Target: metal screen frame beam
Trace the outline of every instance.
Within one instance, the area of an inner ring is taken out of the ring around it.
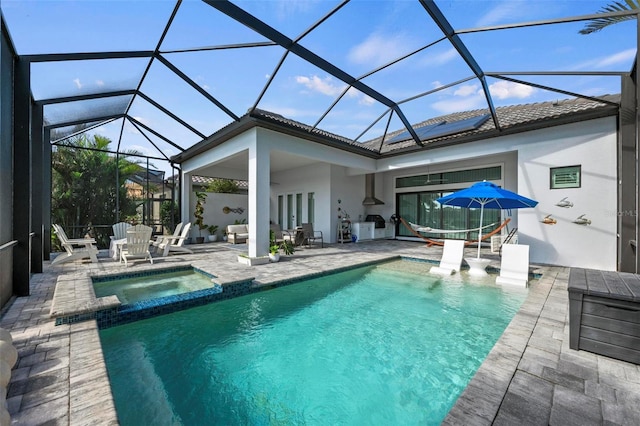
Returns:
[[[306,61],[356,89],[375,100],[394,110],[409,132],[416,143],[421,146],[423,145],[413,128],[396,103],[379,92],[370,87],[328,61],[317,55],[262,21],[232,3],[227,1],[202,0],[207,4],[233,19],[281,46]]]

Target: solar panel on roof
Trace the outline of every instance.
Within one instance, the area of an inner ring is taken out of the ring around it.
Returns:
[[[407,130],[401,133],[386,141],[387,144],[391,144],[412,139],[411,135]],[[443,121],[438,123],[425,126],[418,128],[413,129],[421,140],[422,138],[422,134],[426,133],[437,127],[447,122]]]
[[[424,132],[419,136],[422,141],[429,139],[446,136],[476,129],[486,122],[490,116],[488,113],[483,115],[453,122],[444,123],[441,125],[434,127],[428,131]]]

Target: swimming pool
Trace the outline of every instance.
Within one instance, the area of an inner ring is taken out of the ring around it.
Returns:
[[[424,274],[430,266],[401,261],[357,269],[104,330],[100,334],[119,419],[122,425],[157,424],[404,424],[439,424],[443,419],[508,324],[526,296],[526,289],[504,289],[490,283],[464,283],[462,274],[446,280]]]

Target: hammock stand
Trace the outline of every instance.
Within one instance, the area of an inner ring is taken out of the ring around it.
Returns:
[[[426,242],[428,247],[435,245],[443,246],[445,241],[438,240],[423,236],[416,230],[406,221],[401,217],[399,219],[404,226],[413,234]],[[486,234],[482,235],[481,241],[483,241],[498,233],[510,222],[511,218],[506,218],[499,226],[492,231]],[[475,244],[481,242],[477,239],[475,240],[465,241],[464,245],[467,246]],[[463,232],[466,230],[450,230],[449,232]]]

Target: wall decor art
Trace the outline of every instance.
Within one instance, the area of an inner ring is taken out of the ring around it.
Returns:
[[[587,214],[583,214],[581,215],[572,222],[581,225],[589,225],[592,223],[591,220],[588,219],[584,217]]]
[[[556,202],[556,206],[562,207],[565,208],[570,208],[574,206],[574,204],[566,199],[569,197],[565,197],[557,203]]]
[[[549,225],[554,225],[558,222],[557,221],[556,219],[551,217],[551,214],[550,214],[546,216],[545,216],[541,222],[541,223]]]

